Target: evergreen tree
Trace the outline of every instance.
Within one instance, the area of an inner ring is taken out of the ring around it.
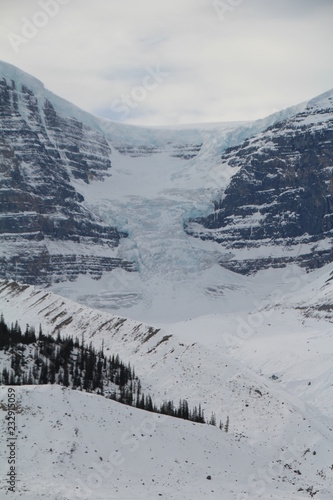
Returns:
[[[211,425],[216,426],[216,417],[214,413],[212,411],[211,417],[209,423]]]
[[[227,420],[225,426],[225,432],[228,433],[229,429],[229,416],[227,416]]]
[[[146,398],[145,407],[146,410],[151,412],[152,410],[153,412],[153,406],[152,399],[150,395],[149,394]]]
[[[49,375],[48,364],[43,361],[41,361],[41,367],[40,371],[39,384],[47,384],[49,380]]]
[[[13,370],[11,370],[10,373],[9,381],[9,385],[16,385],[16,382]]]
[[[64,366],[63,384],[66,387],[70,386],[69,385],[69,378],[68,367],[67,362]]]

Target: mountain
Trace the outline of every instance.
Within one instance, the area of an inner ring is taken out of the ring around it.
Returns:
[[[333,90],[319,97],[310,101],[302,111],[293,116],[270,127],[240,145],[226,150],[222,156],[222,162],[238,171],[214,205],[214,211],[207,216],[193,220],[187,224],[187,230],[190,234],[219,243],[225,252],[226,259],[221,259],[222,265],[236,272],[249,273],[268,267],[282,267],[289,263],[297,263],[310,269],[318,267],[332,261],[333,211]]]
[[[227,186],[238,169],[222,162],[220,156],[226,148],[233,147],[270,126],[294,116],[306,109],[304,103],[253,123],[231,123],[181,127],[173,129],[133,127],[114,123],[88,114],[48,91],[40,81],[8,64],[1,62],[0,67],[0,185],[0,235],[1,239],[0,276],[26,283],[52,286],[58,292],[72,294],[71,283],[84,282],[82,300],[94,300],[98,306],[117,309],[151,301],[155,297],[146,297],[146,281],[159,276],[181,289],[184,282],[209,269],[213,275],[225,252],[200,245],[183,231],[191,218],[207,216],[219,191]]]
[[[1,276],[14,276],[26,283],[47,283],[64,279],[73,280],[81,273],[89,273],[95,277],[100,277],[103,269],[110,270],[120,266],[130,271],[135,269],[134,264],[118,258],[116,250],[122,237],[127,237],[115,228],[105,224],[82,205],[83,198],[71,184],[71,179],[81,179],[86,182],[93,178],[103,179],[104,175],[109,175],[111,150],[104,137],[74,118],[60,116],[43,90],[42,84],[31,78],[24,78],[16,69],[11,76],[12,67],[1,66],[3,76],[0,82],[0,107],[1,121],[0,158],[1,208],[0,227],[2,254],[0,258]],[[29,252],[25,251],[28,244]]]
[[[255,122],[193,125],[170,128],[129,127],[88,114],[48,91],[41,82],[12,66],[0,62],[0,311],[8,322],[42,329],[45,334],[77,337],[134,367],[144,392],[151,395],[155,404],[186,399],[192,408],[201,404],[208,419],[212,413],[225,429],[154,414],[99,396],[50,384],[15,387],[18,430],[19,494],[29,499],[148,499],[201,500],[205,498],[230,500],[332,498],[333,486],[332,441],[333,437],[332,356],[333,264],[331,260],[332,176],[332,92]],[[7,387],[1,387],[0,432],[3,442],[7,437]],[[15,360],[11,349],[0,350],[0,367],[9,367]],[[7,475],[7,452],[2,449],[0,455],[1,478]],[[33,361],[29,353],[23,361],[29,367]],[[5,495],[6,484],[0,482],[0,491]]]
[[[333,338],[328,323],[323,318],[313,327],[313,320],[298,309],[271,303],[270,313],[262,303],[265,314],[262,326],[245,340],[227,333],[237,316],[232,314],[220,318],[206,317],[183,325],[159,329],[131,320],[88,308],[34,287],[3,280],[0,284],[0,299],[2,312],[9,323],[18,320],[23,329],[28,318],[30,325],[41,325],[45,333],[79,336],[84,332],[85,342],[97,348],[103,344],[106,353],[118,353],[125,363],[130,362],[142,382],[142,389],[150,393],[155,401],[187,399],[190,405],[202,404],[207,417],[213,412],[225,424],[229,416],[229,433],[222,431],[217,427],[185,421],[143,411],[98,396],[51,385],[15,387],[17,402],[20,478],[20,491],[26,490],[26,498],[88,499],[133,498],[164,498],[201,500],[205,496],[212,499],[300,499],[314,497],[330,500],[333,489],[332,458],[332,408],[329,349]],[[312,296],[306,281],[299,293],[310,302]],[[318,270],[316,278],[317,291],[323,286],[323,270]],[[0,450],[2,477],[6,468],[6,451]],[[4,439],[8,430],[2,417],[0,432]],[[292,333],[284,334],[282,325],[291,325]],[[3,365],[8,353],[0,352],[0,360]],[[7,406],[1,405],[0,412],[5,414]],[[219,319],[219,328],[214,331],[214,323]],[[4,402],[6,389],[2,387],[1,392]],[[203,327],[208,334],[202,336]]]

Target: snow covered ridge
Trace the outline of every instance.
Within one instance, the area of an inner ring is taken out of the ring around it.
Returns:
[[[133,146],[163,146],[169,142],[176,144],[199,143],[208,137],[215,137],[221,139],[227,138],[227,143],[222,145],[224,148],[237,143],[277,122],[294,115],[305,108],[306,102],[296,105],[254,122],[235,122],[204,124],[193,124],[171,127],[141,127],[116,123],[106,119],[94,116],[82,110],[71,103],[57,96],[44,87],[43,83],[31,75],[10,64],[0,61],[0,76],[16,82],[19,89],[22,84],[28,86],[42,104],[44,99],[48,99],[52,104],[59,115],[63,117],[70,117],[97,131],[103,131],[107,139],[118,145],[123,144]],[[235,130],[234,138],[229,137],[229,132]]]
[[[287,392],[280,383],[257,374],[247,367],[254,352],[246,352],[247,343],[239,352],[238,360],[225,348],[209,348],[199,341],[187,340],[176,334],[85,307],[46,291],[6,281],[0,284],[0,307],[8,322],[18,319],[22,327],[41,324],[45,333],[79,336],[84,333],[85,341],[99,349],[103,343],[105,352],[117,352],[125,363],[130,362],[140,377],[143,391],[150,393],[155,401],[187,399],[191,407],[202,402],[206,416],[214,412],[218,421],[230,419],[229,434],[222,432],[217,428],[175,422],[173,418],[161,422],[150,415],[96,396],[63,390],[54,386],[16,388],[18,394],[22,461],[26,464],[36,461],[39,481],[33,480],[33,472],[27,464],[22,479],[25,489],[37,499],[50,490],[45,484],[56,487],[48,498],[66,498],[106,499],[111,497],[106,488],[112,487],[117,499],[126,494],[131,498],[157,498],[172,486],[167,498],[182,499],[202,499],[206,492],[210,499],[265,499],[309,498],[314,491],[323,500],[331,498],[333,487],[331,446],[333,441],[331,419],[323,416],[318,408],[311,407],[295,395]],[[119,453],[124,462],[115,465],[113,452]],[[58,474],[62,474],[65,491],[59,488]],[[33,428],[41,430],[39,438]],[[167,463],[167,471],[160,466]],[[165,490],[157,491],[164,484]],[[206,479],[209,474],[212,482]]]

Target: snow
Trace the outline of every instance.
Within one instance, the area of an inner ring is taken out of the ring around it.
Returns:
[[[0,282],[0,309],[9,323],[18,319],[22,327],[41,324],[46,333],[82,336],[99,348],[103,342],[106,349],[134,365],[143,385],[156,401],[186,398],[191,406],[202,403],[207,418],[213,410],[220,421],[230,417],[230,430],[228,434],[216,428],[149,414],[97,396],[51,386],[15,388],[19,402],[18,412],[20,484],[17,498],[38,499],[161,499],[188,500],[216,499],[237,500],[310,498],[307,489],[313,486],[317,499],[330,500],[333,494],[332,447],[333,442],[332,345],[333,295],[332,264],[311,273],[292,265],[282,269],[267,269],[247,278],[222,268],[219,262],[235,259],[293,256],[310,252],[315,244],[306,242],[306,236],[292,247],[274,246],[269,240],[260,248],[235,249],[231,252],[214,242],[193,238],[184,233],[184,224],[188,219],[212,213],[213,201],[220,197],[238,168],[221,162],[221,154],[228,148],[280,121],[296,115],[295,124],[317,127],[329,117],[326,112],[315,114],[330,107],[332,92],[259,121],[164,128],[148,128],[120,125],[85,113],[46,90],[41,82],[4,63],[0,63],[0,73],[34,90],[41,108],[46,96],[60,115],[77,118],[93,129],[104,132],[112,150],[110,177],[88,184],[72,178],[72,185],[85,197],[85,206],[105,222],[129,233],[115,250],[96,245],[95,254],[116,256],[136,263],[139,272],[130,273],[120,268],[105,274],[98,281],[82,274],[77,281],[54,284],[45,290]],[[89,248],[72,242],[55,243],[46,239],[45,244],[53,255],[63,252],[89,254]],[[1,439],[6,437],[5,413],[6,388],[1,387]],[[197,156],[186,160],[174,155],[200,145]],[[2,448],[0,465],[2,479],[6,472],[6,453]],[[261,216],[258,210],[246,223],[250,226],[259,223]],[[318,249],[330,249],[332,240],[320,241]],[[100,465],[112,471],[104,477]],[[304,118],[307,106],[314,112]],[[161,329],[148,338],[153,328]],[[260,146],[261,135],[255,139]]]
[[[234,312],[202,316],[176,324],[155,325],[163,328],[152,335],[148,325],[88,308],[34,287],[20,287],[4,282],[0,288],[1,308],[9,322],[19,318],[23,324],[42,324],[44,332],[79,335],[83,332],[87,341],[99,348],[103,341],[106,352],[119,354],[124,362],[130,361],[141,380],[144,391],[149,391],[155,401],[186,398],[190,405],[202,404],[207,417],[214,411],[218,422],[230,417],[230,429],[228,434],[210,426],[190,423],[146,413],[99,397],[52,386],[15,388],[20,401],[19,428],[22,492],[27,486],[32,498],[75,498],[76,486],[85,484],[95,464],[108,464],[108,457],[117,450],[125,461],[95,489],[78,498],[156,498],[160,495],[175,499],[198,500],[206,497],[214,499],[275,499],[309,498],[307,493],[297,491],[312,486],[320,492],[317,497],[325,500],[331,498],[333,490],[332,458],[331,453],[333,438],[331,367],[332,336],[328,320],[315,321],[294,308],[287,309],[280,304],[288,300],[287,289],[298,287],[301,296],[312,297],[306,292],[310,281],[305,272],[295,270],[291,275],[278,276],[276,272],[270,271],[270,287],[266,280],[268,272],[261,272],[253,281],[252,295],[237,302]],[[321,269],[314,277],[320,287],[325,276]],[[211,482],[206,479],[208,474],[212,476]]]
[[[247,498],[239,495],[248,485],[243,483],[243,477],[256,477],[258,467],[265,467],[265,456],[258,460],[255,447],[240,442],[236,444],[230,436],[210,426],[190,423],[171,418],[151,414],[115,403],[100,397],[56,387],[31,387],[16,388],[19,412],[19,475],[21,492],[15,497],[36,500],[41,498],[74,499],[135,499],[156,500],[157,498],[202,500],[202,498],[217,499]],[[257,498],[269,498],[272,492],[275,498],[304,498],[304,495],[289,492],[288,486],[283,486],[279,493],[274,493],[275,485],[271,479],[264,490]],[[6,389],[1,388],[2,397]],[[209,474],[213,479],[207,480]]]

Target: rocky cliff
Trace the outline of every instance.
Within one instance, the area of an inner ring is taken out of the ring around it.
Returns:
[[[118,258],[115,250],[125,234],[105,224],[84,206],[83,197],[76,191],[72,181],[79,179],[87,183],[92,179],[100,179],[110,175],[111,161],[111,149],[103,135],[74,118],[59,116],[52,104],[42,92],[43,88],[37,90],[4,76],[0,81],[0,237],[2,249],[0,256],[0,276],[19,280],[28,283],[45,283],[75,278],[80,274],[88,273],[99,278],[103,271],[119,267],[135,270],[133,263]],[[60,247],[58,243],[65,241],[82,245]]]
[[[263,132],[235,147],[227,149],[222,156],[222,164],[234,168],[236,172],[227,188],[215,202],[213,212],[206,217],[189,221],[186,225],[186,229],[191,235],[218,242],[225,253],[221,260],[222,265],[232,270],[247,273],[271,266],[282,266],[293,261],[309,268],[320,266],[333,260],[332,244],[333,228],[333,91],[309,102],[303,111],[288,119],[272,126]]]

